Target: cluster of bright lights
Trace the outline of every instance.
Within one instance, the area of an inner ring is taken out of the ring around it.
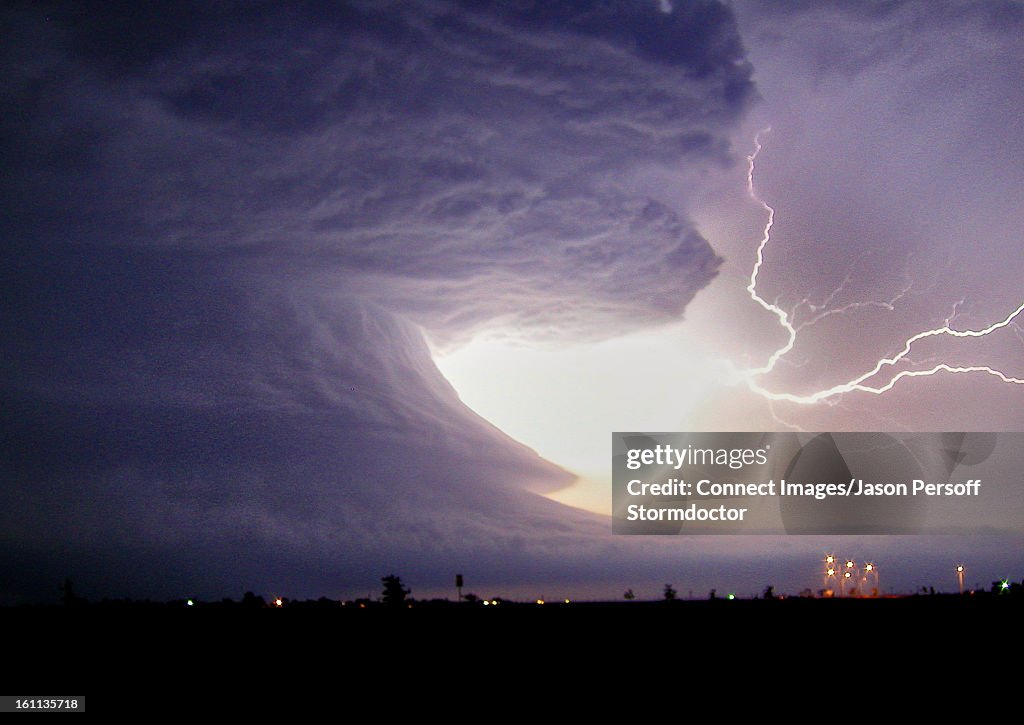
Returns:
[[[892,370],[905,361],[910,362],[908,357],[914,344],[926,338],[945,336],[961,338],[983,337],[1013,324],[1016,331],[1015,320],[1024,313],[1024,302],[1001,320],[980,329],[958,330],[951,327],[952,314],[945,320],[942,326],[920,332],[906,339],[901,350],[890,357],[882,357],[867,371],[845,382],[808,394],[770,391],[761,385],[759,378],[773,371],[779,361],[794,348],[800,330],[832,314],[840,314],[863,306],[879,306],[892,309],[893,303],[909,291],[909,286],[887,302],[872,301],[855,303],[835,308],[829,306],[846,281],[820,305],[815,306],[805,299],[790,313],[777,304],[768,302],[757,292],[757,279],[764,262],[764,251],[770,240],[776,211],[758,195],[754,185],[754,163],[762,148],[760,137],[771,129],[764,129],[755,136],[755,151],[748,156],[747,188],[749,196],[766,211],[767,219],[756,252],[756,259],[746,289],[753,301],[775,316],[786,334],[786,342],[771,354],[764,366],[747,370],[740,373],[750,390],[771,401],[782,401],[805,405],[815,404],[852,392],[862,392],[880,395],[893,388],[898,381],[904,378],[931,376],[940,372],[957,373],[984,373],[995,377],[1006,383],[1022,385],[1024,380],[985,365],[956,366],[941,362],[929,368]],[[797,326],[793,321],[795,310],[805,306],[815,311],[823,310],[809,321]],[[882,376],[882,370],[891,371]]]
[[[824,562],[825,566],[824,571],[827,588],[829,580],[838,577],[843,586],[857,578],[864,582],[868,581],[869,577],[874,579],[877,587],[877,565],[872,562],[865,562],[859,572],[855,560],[851,558],[839,559],[832,553],[825,555]]]
[[[826,554],[824,561],[827,567],[826,572],[831,575],[837,573],[838,559],[834,554]],[[842,560],[844,562],[842,566],[848,570],[852,570],[856,568],[856,561],[850,557]],[[876,568],[874,563],[869,562],[865,562],[864,567],[865,571],[872,571]]]

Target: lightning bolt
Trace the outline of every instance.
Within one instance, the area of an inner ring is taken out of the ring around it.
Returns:
[[[828,295],[821,304],[815,305],[807,299],[801,300],[793,309],[791,317],[795,318],[798,310],[805,308],[815,315],[796,326],[797,332],[813,325],[830,316],[844,314],[853,310],[874,307],[894,312],[896,303],[911,293],[913,283],[908,279],[907,284],[888,300],[857,301],[848,303],[839,307],[830,307],[837,296],[843,291],[852,278],[852,272],[847,274],[842,283]]]
[[[986,365],[957,366],[939,362],[927,368],[899,370],[882,376],[883,369],[888,372],[904,361],[913,363],[908,357],[914,344],[924,339],[935,337],[974,338],[983,337],[1010,326],[1020,338],[1020,329],[1016,321],[1024,312],[1024,302],[1001,320],[979,329],[955,330],[951,325],[957,311],[957,305],[941,327],[922,331],[906,339],[901,350],[892,356],[879,359],[869,370],[845,382],[808,394],[770,391],[760,383],[759,379],[773,371],[778,363],[794,348],[800,330],[829,316],[868,306],[881,307],[892,310],[894,304],[910,291],[910,283],[889,301],[854,302],[837,308],[828,308],[850,280],[849,276],[819,305],[811,305],[806,299],[798,304],[791,313],[763,298],[757,290],[758,276],[764,263],[766,249],[770,242],[776,211],[757,192],[754,182],[755,162],[762,149],[761,137],[772,129],[766,128],[755,135],[753,152],[747,156],[747,189],[749,197],[764,210],[767,217],[756,252],[756,257],[746,289],[753,301],[775,317],[786,334],[786,342],[771,354],[763,366],[744,371],[739,374],[750,390],[772,402],[781,401],[804,405],[835,402],[835,398],[848,393],[859,392],[881,395],[890,390],[901,380],[908,378],[925,377],[944,372],[953,374],[982,373],[993,376],[1005,383],[1024,385],[1024,379],[1015,377]],[[798,326],[793,323],[794,314],[803,306],[818,314]],[[881,379],[872,382],[877,375]]]

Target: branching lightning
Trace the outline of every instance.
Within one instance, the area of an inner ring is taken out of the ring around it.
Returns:
[[[845,382],[808,394],[768,391],[758,379],[773,371],[777,365],[795,346],[800,330],[827,317],[865,307],[880,307],[892,310],[895,303],[910,292],[910,283],[888,301],[853,302],[839,307],[829,307],[849,281],[850,276],[818,306],[804,299],[790,312],[764,299],[757,290],[758,275],[764,263],[765,250],[770,241],[776,212],[756,191],[754,180],[755,161],[762,149],[761,136],[771,130],[765,129],[755,136],[753,153],[747,156],[747,188],[750,198],[766,212],[767,216],[746,290],[754,302],[775,316],[786,335],[786,342],[771,354],[764,366],[742,371],[741,376],[751,390],[772,402],[781,401],[804,405],[828,402],[846,393],[861,392],[879,395],[891,390],[901,379],[931,376],[943,372],[956,374],[981,373],[993,376],[1006,383],[1024,385],[1024,379],[1015,377],[986,365],[952,365],[946,362],[937,362],[929,367],[891,371],[903,362],[914,364],[909,354],[915,343],[926,338],[937,337],[974,338],[986,336],[1008,326],[1020,337],[1021,333],[1017,318],[1024,315],[1024,302],[1001,320],[979,329],[957,330],[950,325],[958,310],[956,305],[941,327],[920,332],[905,340],[901,350],[890,357],[883,357],[869,370]],[[815,315],[798,326],[793,322],[796,312],[803,307],[808,309]]]
[[[913,284],[908,280],[907,284],[888,300],[875,300],[851,302],[838,307],[829,307],[839,294],[845,290],[846,286],[851,280],[853,274],[847,274],[843,282],[826,297],[822,303],[816,305],[805,299],[798,303],[791,315],[795,319],[797,312],[804,308],[808,309],[814,316],[796,326],[796,332],[809,327],[830,316],[844,314],[853,310],[873,307],[893,311],[896,304],[911,292]]]

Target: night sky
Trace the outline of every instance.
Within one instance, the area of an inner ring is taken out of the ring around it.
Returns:
[[[0,603],[55,600],[66,576],[85,597],[237,597],[246,590],[289,597],[378,595],[380,576],[395,572],[420,596],[452,596],[455,572],[479,595],[523,597],[657,597],[666,581],[682,593],[798,591],[819,584],[818,561],[825,550],[877,560],[885,589],[954,588],[953,563],[967,562],[969,583],[1024,576],[1024,496],[1010,501],[990,537],[613,537],[610,520],[610,433],[615,430],[1024,430],[1024,387],[979,372],[907,378],[882,395],[855,391],[811,405],[768,401],[744,383],[786,340],[785,330],[746,291],[767,214],[747,189],[748,157],[761,142],[754,170],[755,195],[776,211],[757,291],[802,326],[793,348],[758,383],[766,390],[806,395],[855,378],[923,329],[977,329],[1008,317],[1024,300],[1024,6],[1018,2],[696,2],[641,0],[558,2],[374,2],[339,3],[7,3],[2,11],[0,270]],[[938,337],[915,344],[905,369],[985,365],[1024,378],[1024,316],[981,340]]]

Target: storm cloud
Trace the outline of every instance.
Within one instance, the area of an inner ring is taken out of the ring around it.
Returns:
[[[678,318],[697,291],[711,282],[721,261],[682,211],[636,191],[629,176],[642,168],[718,169],[735,161],[727,139],[755,94],[731,13],[716,2],[676,3],[668,14],[656,3],[372,3],[280,7],[207,4],[141,11],[133,5],[17,4],[4,12],[2,155],[3,319],[3,555],[8,600],[34,596],[65,575],[83,576],[100,593],[167,596],[186,587],[229,593],[285,581],[298,593],[321,593],[402,565],[427,571],[461,560],[490,571],[548,572],[554,553],[598,569],[605,523],[537,496],[573,479],[470,412],[432,364],[428,344],[453,345],[492,328],[536,339],[595,339]]]

